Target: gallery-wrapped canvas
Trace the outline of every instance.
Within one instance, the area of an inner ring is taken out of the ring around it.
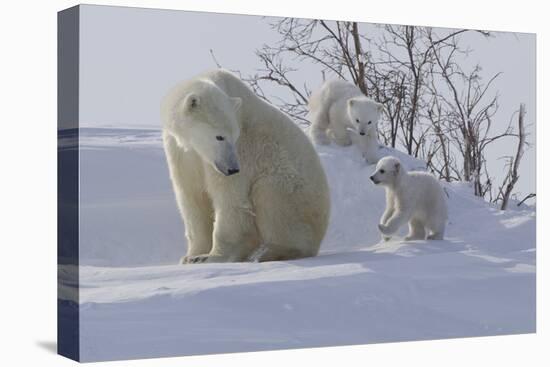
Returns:
[[[58,352],[81,362],[486,336],[535,332],[536,206],[535,167],[535,34],[353,22],[82,5],[58,13]]]

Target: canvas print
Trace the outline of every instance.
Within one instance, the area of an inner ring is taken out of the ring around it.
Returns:
[[[535,158],[535,34],[368,23],[349,21],[286,18],[85,5],[59,12],[58,53],[58,353],[81,362],[331,346],[529,333],[535,332],[536,216]]]

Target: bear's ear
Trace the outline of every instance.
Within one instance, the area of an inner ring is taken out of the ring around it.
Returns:
[[[233,97],[235,98],[231,98],[231,101],[233,105],[235,111],[238,111],[241,107],[242,103],[242,99],[238,97]]]
[[[382,113],[384,110],[384,105],[381,103],[377,103],[376,106],[379,113]]]
[[[197,108],[200,104],[200,100],[199,96],[196,95],[191,93],[185,97],[184,104],[185,108],[190,110],[193,109]]]
[[[349,99],[348,102],[347,101],[349,107],[353,106],[354,102],[355,102],[354,99]]]

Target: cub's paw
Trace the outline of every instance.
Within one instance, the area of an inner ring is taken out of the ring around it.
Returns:
[[[378,223],[378,228],[380,232],[385,236],[383,237],[387,237],[389,238],[392,233],[386,225],[380,223],[379,225]]]

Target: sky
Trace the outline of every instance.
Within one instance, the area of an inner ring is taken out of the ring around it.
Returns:
[[[278,34],[268,26],[271,18],[256,16],[84,5],[81,9],[80,48],[80,125],[84,127],[160,127],[160,103],[166,92],[179,81],[191,78],[199,73],[216,67],[211,50],[220,64],[227,69],[240,71],[245,75],[252,74],[261,66],[254,51],[264,44],[273,44],[279,40]],[[535,81],[535,34],[494,32],[494,37],[484,38],[474,33],[465,34],[461,40],[473,50],[464,61],[464,66],[482,65],[484,76],[488,78],[498,72],[502,73],[494,85],[499,94],[499,110],[494,119],[494,127],[504,129],[521,102],[526,103],[528,130],[531,147],[525,152],[520,171],[520,180],[516,187],[520,197],[535,190]],[[502,175],[504,162],[498,158],[510,152],[510,140],[494,145],[488,155],[490,171],[499,179]],[[320,83],[318,70],[314,67],[300,68],[298,77],[314,89]],[[285,98],[285,91],[275,88],[266,90],[267,94]],[[375,28],[364,25],[367,29]]]

